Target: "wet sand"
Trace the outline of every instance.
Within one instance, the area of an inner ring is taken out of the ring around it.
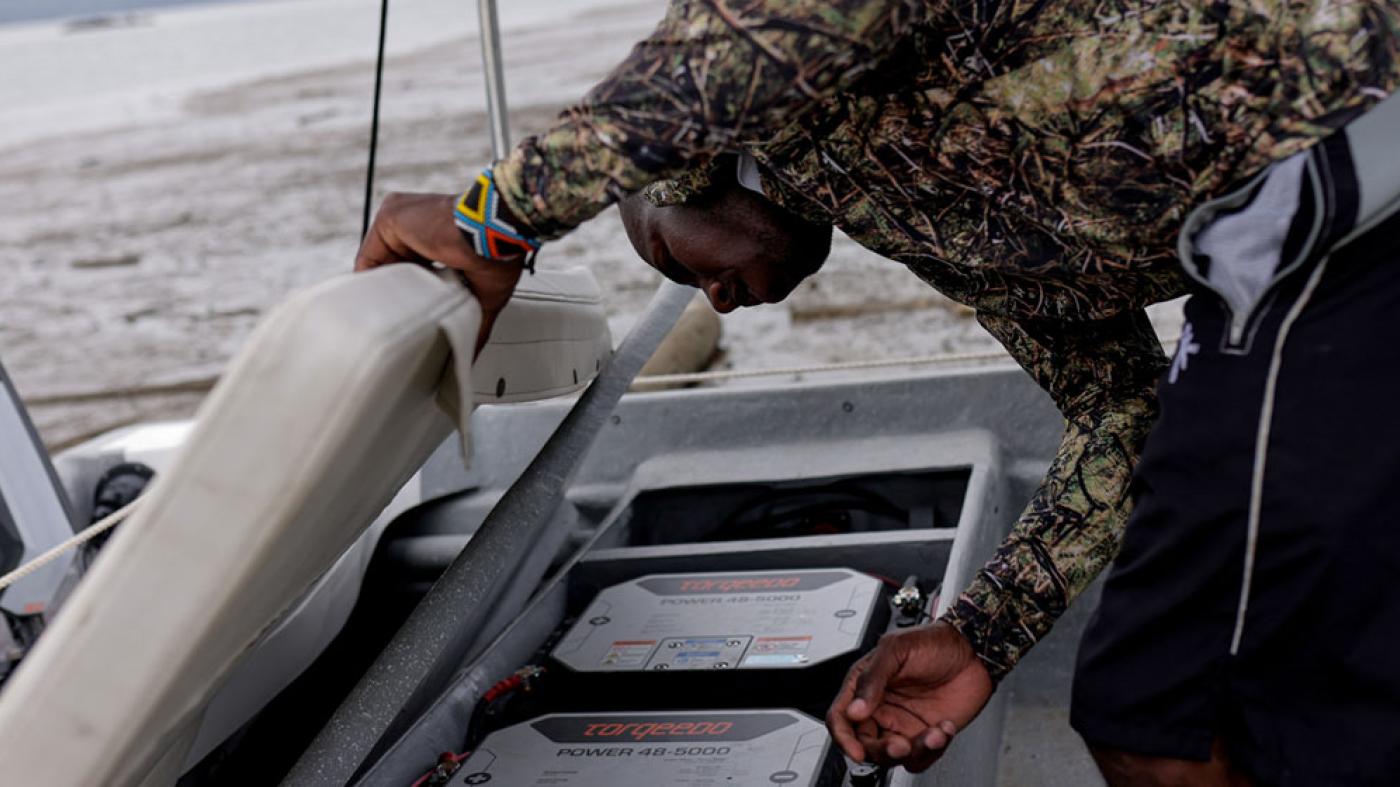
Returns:
[[[190,416],[200,399],[199,382],[216,376],[264,312],[294,290],[349,270],[360,226],[371,71],[368,60],[193,94],[172,118],[46,138],[0,149],[0,356],[24,397],[35,400],[34,416],[45,441],[55,448],[121,423]],[[901,267],[838,237],[830,263],[783,304],[744,310],[724,318],[720,368],[753,369],[995,349],[995,345],[964,310],[938,295]],[[391,59],[387,67],[377,191],[457,191],[489,154],[477,42],[467,37]],[[654,25],[656,2],[604,7],[505,37],[512,131],[516,136],[544,128],[563,105],[580,95]],[[615,334],[619,338],[646,302],[659,277],[635,257],[612,209],[541,254],[541,267],[586,266],[603,285]],[[70,400],[66,394],[169,384],[163,395]],[[1168,308],[1163,331],[1171,334],[1175,318]]]

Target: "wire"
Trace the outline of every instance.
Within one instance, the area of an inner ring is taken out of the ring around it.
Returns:
[[[746,370],[719,370],[691,373],[637,376],[632,386],[633,390],[724,381],[734,379],[803,375],[888,367],[936,366],[1011,360],[1007,352],[1000,350],[980,353],[966,353],[929,356],[911,356],[827,364]],[[185,393],[202,393],[212,389],[219,379],[218,375],[208,375],[166,384],[142,385],[100,390],[60,392],[32,396],[24,399],[25,404],[31,407],[167,395]],[[1169,353],[1174,351],[1179,338],[1173,337],[1163,340],[1163,348]],[[100,434],[112,427],[105,427],[94,434]]]
[[[464,744],[464,749],[473,750],[486,735],[489,717],[499,714],[502,710],[501,706],[507,704],[520,693],[528,693],[535,689],[541,677],[547,673],[547,668],[532,664],[523,667],[490,687],[476,702],[469,717],[467,735]]]
[[[388,9],[388,0],[381,0],[380,15],[373,96],[372,111],[363,211],[361,238],[367,235],[370,225],[374,177],[376,165],[376,156],[380,114],[380,105],[384,64]]]
[[[633,389],[683,385],[749,378],[775,376],[790,376],[887,367],[954,364],[960,363],[1002,361],[1010,358],[1003,349],[989,352],[907,357],[749,370],[720,370],[700,372],[641,376],[635,378]]]
[[[871,572],[863,572],[870,576],[878,580],[885,584],[887,586],[897,590],[903,587],[903,584],[888,576]]]
[[[489,704],[519,688],[524,682],[524,677],[519,674],[515,674],[501,681],[500,681],[485,692],[481,699],[482,703]]]
[[[57,545],[25,564],[0,577],[0,592],[58,558],[66,552],[83,544],[110,530],[126,518],[142,502],[140,498],[130,503]]]
[[[448,752],[441,753],[435,766],[413,783],[411,787],[425,787],[430,784],[446,784],[463,762],[468,759],[472,752],[466,751],[459,754]],[[436,781],[433,781],[434,777],[438,777]]]
[[[633,382],[632,390],[643,390],[750,378],[809,375],[844,371],[896,367],[959,365],[967,363],[984,363],[1010,360],[1008,353],[1002,349],[990,351],[903,357],[748,370],[719,370],[661,375],[638,376]],[[1162,340],[1164,350],[1169,354],[1175,351],[1179,335]]]

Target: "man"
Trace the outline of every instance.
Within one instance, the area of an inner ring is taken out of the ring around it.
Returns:
[[[427,258],[462,270],[490,318],[505,303],[525,261],[546,241],[622,199],[629,236],[645,259],[671,277],[701,287],[718,311],[779,300],[820,264],[830,224],[977,311],[978,319],[1053,397],[1066,419],[1065,437],[1044,481],[1001,549],[939,622],[889,638],[853,669],[827,720],[840,747],[853,758],[925,769],[980,710],[998,682],[1117,553],[1135,496],[1142,504],[1083,649],[1073,717],[1111,784],[1349,783],[1387,779],[1400,764],[1400,686],[1387,648],[1400,597],[1343,622],[1364,628],[1365,651],[1317,646],[1291,616],[1305,596],[1311,613],[1340,614],[1329,593],[1350,604],[1400,559],[1374,503],[1395,474],[1373,467],[1352,534],[1382,546],[1359,552],[1324,526],[1316,501],[1287,494],[1350,478],[1358,460],[1332,447],[1332,464],[1272,502],[1252,494],[1273,414],[1283,342],[1314,294],[1331,314],[1347,294],[1321,286],[1320,259],[1359,224],[1329,166],[1346,168],[1344,127],[1386,97],[1400,80],[1400,11],[1379,0],[1262,0],[1246,2],[948,3],[911,0],[762,0],[737,6],[717,0],[674,0],[659,28],[549,132],[526,140],[461,195],[398,195],[387,199],[357,258],[357,268]],[[1188,311],[1197,338],[1187,338],[1169,377],[1167,419],[1177,430],[1158,429],[1134,489],[1129,483],[1158,408],[1155,387],[1167,364],[1142,308],[1189,290],[1197,292]],[[1386,325],[1385,250],[1374,244],[1344,265],[1373,297],[1352,321],[1302,331],[1321,347],[1336,348],[1343,331]],[[1259,510],[1270,505],[1291,511],[1281,552],[1263,552]],[[1337,372],[1378,393],[1388,389],[1352,352],[1325,355]],[[1287,406],[1354,413],[1335,386]],[[1346,419],[1333,418],[1287,439],[1296,450],[1276,461],[1309,467],[1296,448]],[[1261,594],[1259,638],[1241,636],[1251,586]],[[1311,559],[1324,565],[1304,584],[1289,583],[1290,571]],[[1194,268],[1185,276],[1173,250],[1180,235]],[[1369,725],[1361,732],[1337,728],[1352,709]],[[1231,403],[1251,396],[1252,427]],[[1183,225],[1191,210],[1225,194],[1225,199]]]

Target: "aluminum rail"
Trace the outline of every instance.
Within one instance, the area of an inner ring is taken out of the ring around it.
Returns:
[[[462,660],[489,617],[501,615],[496,606],[508,583],[519,582],[525,554],[536,544],[564,500],[564,494],[598,434],[634,378],[693,298],[694,290],[668,281],[661,285],[641,318],[516,482],[510,488],[301,757],[282,784],[292,786],[349,784],[383,736],[414,718],[438,694],[462,664]]]
[[[495,0],[478,0],[479,31],[486,89],[488,116],[490,129],[493,160],[499,160],[505,157],[510,147],[503,64],[500,41],[497,9]]]
[[[54,471],[49,457],[4,367],[0,364],[0,542],[7,546],[0,555],[0,573],[31,564],[37,557],[74,535],[73,519],[68,499]],[[49,563],[22,572],[10,580],[12,587],[0,590],[0,608],[18,618],[47,610],[63,582],[71,559]],[[0,641],[10,640],[7,631]]]

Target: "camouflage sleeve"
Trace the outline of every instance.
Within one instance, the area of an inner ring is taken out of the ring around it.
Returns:
[[[763,140],[882,62],[924,11],[921,0],[751,0],[742,4],[723,0],[673,0],[663,21],[618,67],[544,133],[524,140],[492,169],[498,190],[513,217],[537,238],[557,238],[623,196],[749,142]]]
[[[943,617],[965,635],[998,682],[1051,627],[1068,606],[1116,555],[1131,506],[1128,482],[1156,412],[1155,384],[1167,361],[1145,313],[1137,309],[1100,322],[1077,323],[1016,321],[980,313],[978,319],[1053,398],[1067,421],[1060,448],[1036,493],[1004,543]]]

